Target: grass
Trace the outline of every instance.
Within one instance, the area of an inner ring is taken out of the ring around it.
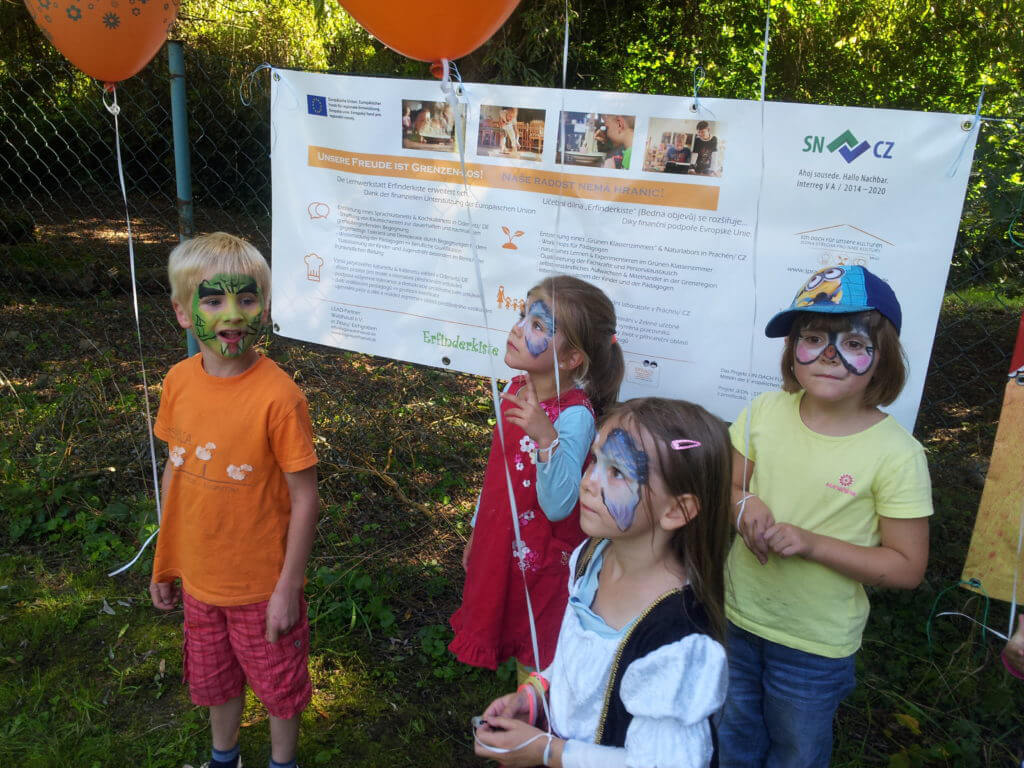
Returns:
[[[47,294],[30,281],[22,293],[0,296],[0,710],[0,766],[194,766],[208,758],[206,712],[191,705],[181,680],[180,611],[161,616],[148,602],[149,554],[124,576],[109,578],[106,573],[129,558],[154,525],[143,395],[133,331],[117,292]],[[468,718],[512,685],[512,671],[482,672],[459,665],[447,651],[447,619],[458,603],[462,578],[459,562],[489,443],[491,407],[485,381],[274,338],[267,350],[301,385],[309,397],[320,459],[322,511],[307,589],[312,627],[313,702],[303,717],[300,762],[306,766],[479,766],[472,754]],[[1017,307],[987,300],[983,292],[961,292],[946,303],[918,431],[930,452],[936,503],[929,574],[924,585],[913,592],[877,591],[858,666],[859,688],[840,708],[834,766],[992,766],[1018,764],[1024,751],[1019,682],[1004,673],[997,657],[999,644],[962,619],[935,619],[932,650],[927,647],[926,625],[935,597],[959,577],[979,498],[978,484],[994,435],[1003,354],[1012,346]],[[161,374],[182,354],[182,340],[162,297],[142,303],[144,347],[152,404],[156,405]],[[245,711],[242,746],[246,764],[262,765],[268,753],[266,712],[251,698]],[[979,597],[952,589],[939,606],[981,616]],[[993,605],[992,623],[1005,627],[1006,605]]]

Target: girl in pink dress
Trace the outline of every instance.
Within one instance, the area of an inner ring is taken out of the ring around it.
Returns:
[[[456,635],[448,648],[464,663],[493,669],[512,656],[524,667],[546,666],[552,660],[560,622],[567,600],[567,566],[572,551],[584,538],[578,519],[579,480],[595,433],[595,415],[616,400],[624,369],[623,356],[615,340],[615,314],[613,304],[601,290],[575,277],[549,277],[529,291],[524,312],[509,334],[505,358],[506,365],[525,372],[513,379],[503,394],[501,409],[504,443],[496,426],[472,534],[462,557],[466,575],[462,604],[450,620]],[[534,659],[524,584],[524,575],[536,623],[540,660]],[[506,460],[516,505],[522,547],[517,552],[506,474]],[[559,387],[554,372],[557,359]]]

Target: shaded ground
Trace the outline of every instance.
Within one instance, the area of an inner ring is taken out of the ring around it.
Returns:
[[[66,224],[40,223],[36,233],[47,259],[17,259],[0,247],[0,631],[0,711],[17,714],[0,728],[0,764],[178,766],[201,759],[206,739],[204,714],[190,705],[180,681],[179,615],[157,616],[146,596],[149,556],[123,577],[108,580],[106,570],[125,561],[146,535],[155,517],[138,351],[124,279],[125,247],[117,213]],[[275,338],[268,353],[293,375],[308,395],[319,449],[323,511],[307,589],[311,608],[316,699],[304,719],[304,765],[472,765],[467,718],[510,683],[490,673],[469,672],[446,654],[447,622],[461,591],[460,556],[484,464],[491,410],[487,384],[478,379]],[[964,623],[941,619],[931,628],[936,652],[928,653],[925,624],[936,596],[958,578],[994,433],[1006,364],[1016,325],[1016,311],[992,302],[948,300],[944,310],[917,433],[929,448],[936,502],[931,563],[925,586],[912,593],[878,592],[858,668],[861,685],[839,713],[836,766],[1006,765],[1022,756],[1019,692],[998,665],[995,645]],[[176,232],[145,212],[134,220],[144,290],[140,306],[150,402],[155,408],[163,372],[183,354],[184,340],[170,313],[160,271]],[[258,765],[265,755],[265,712],[251,701],[243,737],[246,761]],[[268,230],[248,217],[222,213],[201,220],[202,231],[223,227],[260,241]],[[946,594],[943,605],[981,616],[981,603],[958,590]],[[1005,625],[1003,606],[992,609],[996,626]],[[81,259],[53,258],[66,251]]]

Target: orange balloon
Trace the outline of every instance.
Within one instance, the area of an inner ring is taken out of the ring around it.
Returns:
[[[416,2],[409,0],[339,0],[340,4],[370,33],[386,45],[404,56],[422,61],[435,62],[445,59],[454,60],[470,53],[488,40],[505,21],[518,4],[519,0],[423,0]]]
[[[26,7],[46,38],[73,64],[86,74],[106,83],[115,83],[135,75],[150,61],[166,40],[167,30],[177,16],[179,0],[25,0]]]

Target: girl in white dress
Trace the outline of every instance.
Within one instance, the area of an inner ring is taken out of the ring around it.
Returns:
[[[580,526],[591,537],[577,548],[570,561],[569,602],[563,619],[553,664],[512,693],[493,701],[476,721],[476,753],[508,766],[625,767],[712,766],[716,764],[715,718],[725,698],[728,673],[724,648],[723,565],[729,534],[731,451],[725,424],[698,406],[680,401],[648,397],[620,404],[608,414],[593,444],[593,459],[580,484]]]

